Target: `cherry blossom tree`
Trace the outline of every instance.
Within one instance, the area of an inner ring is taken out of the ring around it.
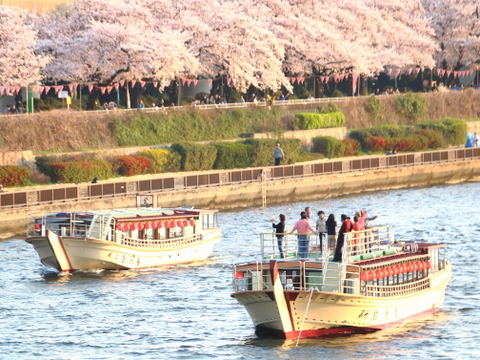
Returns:
[[[438,65],[451,70],[458,68],[464,65],[468,65],[478,61],[480,57],[480,5],[477,1],[463,0],[423,0],[423,3],[431,19],[431,23],[435,33],[435,38],[439,46],[438,50],[433,54]]]
[[[122,80],[140,80],[145,78],[157,80],[162,88],[170,83],[175,77],[194,74],[199,63],[186,47],[184,34],[166,27],[158,28],[150,12],[138,0],[75,0],[67,9],[66,17],[59,14],[47,15],[39,25],[41,29],[41,39],[38,43],[37,50],[42,53],[51,54],[53,58],[46,68],[45,73],[46,78],[55,81],[81,82],[106,86]]]
[[[291,87],[282,70],[282,62],[284,58],[284,48],[267,25],[268,19],[263,12],[262,2],[227,0],[214,0],[206,2],[201,0],[180,1],[176,2],[166,1],[154,1],[144,0],[145,6],[150,9],[156,18],[160,28],[166,24],[188,36],[187,44],[190,50],[196,57],[200,65],[197,75],[208,78],[214,78],[221,76],[230,81],[232,85],[240,89],[245,89],[249,84],[259,88],[277,89],[281,86]]]
[[[47,59],[34,53],[34,49],[37,39],[37,33],[31,23],[31,17],[25,11],[12,7],[0,5],[0,86],[25,86],[40,79],[40,71],[45,64]]]

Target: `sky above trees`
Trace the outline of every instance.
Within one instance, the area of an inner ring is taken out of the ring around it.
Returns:
[[[370,75],[383,70],[385,66],[395,66],[400,68],[433,67],[455,70],[461,66],[476,63],[480,57],[480,6],[476,1],[466,0],[281,0],[209,0],[75,0],[66,7],[66,12],[37,15],[7,6],[0,6],[0,86],[18,86],[40,81],[92,84],[99,86],[111,86],[122,81],[156,81],[160,88],[170,85],[171,80],[185,78],[193,79],[225,77],[230,85],[242,90],[251,85],[275,90],[281,87],[290,88],[289,76],[332,75],[346,73]]]

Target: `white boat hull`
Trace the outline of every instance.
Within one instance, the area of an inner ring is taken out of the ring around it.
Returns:
[[[398,297],[374,297],[317,291],[280,290],[280,294],[273,290],[245,291],[231,294],[237,301],[245,307],[255,326],[258,335],[271,335],[284,338],[298,338],[340,335],[373,331],[390,327],[401,323],[410,318],[418,317],[428,313],[436,312],[444,300],[446,287],[451,277],[451,268],[449,264],[445,269],[431,276],[429,288],[417,293]]]
[[[102,269],[114,270],[150,268],[166,265],[192,262],[202,260],[211,255],[214,244],[220,242],[220,230],[216,229],[202,234],[202,241],[166,250],[153,250],[122,245],[109,241],[53,236],[29,237],[26,241],[32,244],[37,252],[42,263],[63,271]]]

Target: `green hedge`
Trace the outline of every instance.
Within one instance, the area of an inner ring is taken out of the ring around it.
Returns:
[[[92,159],[87,161],[85,160],[50,162],[48,165],[51,171],[51,176],[52,180],[62,183],[75,183],[90,182],[93,178],[104,179],[108,179],[113,177],[112,166],[110,163],[104,160],[96,159]]]
[[[181,155],[177,152],[167,149],[149,149],[143,151],[139,153],[139,155],[151,158],[153,161],[151,168],[151,172],[153,173],[172,172],[176,172],[180,171],[181,165]]]
[[[244,143],[252,146],[252,150],[251,167],[257,167],[270,166],[274,165],[274,161],[273,154],[276,144],[279,143],[285,155],[285,160],[281,164],[292,164],[296,162],[296,160],[300,153],[301,149],[301,141],[298,139],[248,139],[244,141]]]
[[[419,127],[423,129],[429,129],[434,130],[441,133],[447,145],[464,145],[466,140],[467,128],[466,122],[462,120],[450,118],[445,118],[438,121],[430,121],[421,123],[417,125]]]
[[[0,166],[0,182],[4,187],[21,186],[30,185],[30,170],[26,167],[22,166],[8,165]]]
[[[209,145],[199,145],[199,144],[184,142],[186,143],[180,143],[172,144],[171,149],[179,153],[181,157],[181,170],[185,171],[189,171],[210,170],[212,169],[216,159],[217,151],[216,147]]]
[[[119,146],[143,146],[184,142],[229,139],[238,138],[242,133],[263,132],[269,132],[281,128],[281,110],[261,110],[257,109],[249,110],[239,109],[237,110],[220,112],[214,115],[205,112],[193,111],[185,113],[144,113],[140,112],[128,119],[118,119],[113,122],[113,133]]]
[[[322,136],[318,137],[314,137],[312,140],[313,144],[313,152],[322,154],[329,158],[333,158],[343,156],[345,152],[345,144],[341,141],[335,138],[328,136]]]
[[[403,126],[388,124],[384,124],[376,126],[360,129],[351,130],[348,137],[354,139],[360,144],[361,148],[366,149],[367,145],[367,139],[371,137],[379,137],[383,138],[400,137],[405,136],[407,127]]]
[[[345,117],[343,113],[339,111],[335,112],[329,113],[297,113],[293,119],[292,126],[294,130],[306,130],[326,128],[339,127],[344,126],[345,122]]]
[[[224,169],[245,168],[250,167],[252,160],[252,153],[253,147],[251,144],[247,144],[239,142],[223,142],[213,144],[217,150],[217,154],[215,162],[213,166],[214,169]]]

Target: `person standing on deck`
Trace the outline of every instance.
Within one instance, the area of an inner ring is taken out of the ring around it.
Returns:
[[[333,261],[340,262],[342,261],[342,249],[344,245],[344,242],[345,238],[344,234],[348,232],[351,232],[353,228],[353,225],[350,219],[350,217],[348,217],[344,214],[341,215],[342,224],[338,234],[336,249],[335,248],[335,253]]]
[[[323,211],[319,211],[317,215],[318,215],[318,218],[316,222],[316,227],[317,233],[319,234],[320,246],[322,252],[323,250],[323,244],[324,236],[326,239],[327,232],[325,215]]]
[[[308,258],[309,248],[309,244],[308,233],[312,233],[316,234],[315,230],[311,226],[308,220],[305,212],[301,212],[301,219],[297,221],[295,225],[292,229],[290,233],[291,235],[296,229],[298,236],[298,253],[301,258]]]
[[[279,214],[280,222],[277,224],[275,224],[275,220],[273,217],[272,222],[272,226],[276,231],[276,235],[278,247],[280,255],[281,258],[285,258],[285,256],[283,246],[285,227],[286,216],[283,214]]]

